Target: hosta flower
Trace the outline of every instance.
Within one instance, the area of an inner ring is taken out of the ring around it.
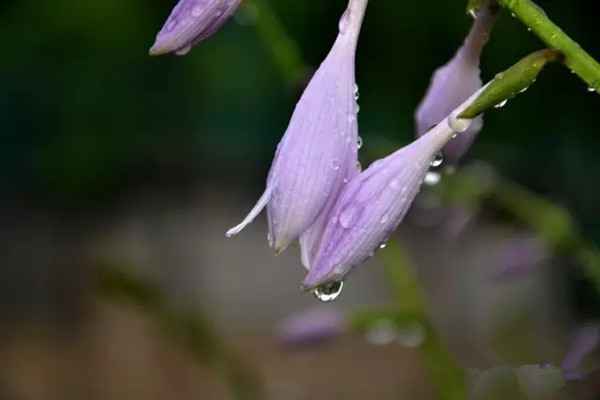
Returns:
[[[463,45],[459,49],[453,58],[445,65],[436,70],[426,94],[418,108],[415,117],[417,137],[421,135],[445,118],[450,112],[467,99],[482,86],[479,63],[482,50],[487,41],[495,20],[495,12],[486,7],[479,11],[472,28]],[[451,163],[455,163],[466,153],[483,126],[483,117],[478,117],[472,124],[470,129],[448,144],[443,151],[446,160]]]
[[[345,186],[330,213],[329,217],[310,264],[310,269],[303,285],[308,289],[341,281],[350,270],[372,256],[376,249],[386,242],[389,237],[403,219],[419,190],[432,161],[437,153],[456,133],[449,123],[442,123],[414,142],[383,159],[375,162],[366,170],[358,175]],[[470,122],[462,120],[463,126],[456,130],[465,131]]]
[[[575,380],[582,379],[585,375],[583,367],[585,358],[593,352],[600,344],[600,325],[596,324],[585,326],[579,329],[574,338],[567,354],[561,364],[561,368],[566,379],[571,380]]]
[[[357,143],[358,135],[355,72],[354,62],[357,42],[367,0],[351,0],[347,10],[340,23],[340,32],[330,52],[311,80],[296,107],[286,132],[278,146],[268,178],[265,191],[254,208],[242,223],[227,232],[227,237],[237,234],[260,213],[266,205],[268,214],[270,243],[278,253],[305,232],[338,194],[342,187],[355,173],[357,161]]]
[[[194,45],[207,38],[217,31],[234,13],[240,5],[241,0],[180,0],[171,13],[162,29],[158,34],[155,42],[150,51],[150,55],[160,55],[170,53],[175,53],[179,55],[183,55],[188,53]]]
[[[323,342],[339,336],[346,330],[346,321],[343,314],[335,308],[326,307],[322,307],[309,309],[290,316],[283,320],[278,327],[277,336],[282,343],[290,345],[308,345]]]

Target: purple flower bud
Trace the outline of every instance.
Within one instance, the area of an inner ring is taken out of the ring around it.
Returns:
[[[427,93],[418,108],[415,116],[417,136],[421,136],[433,126],[437,124],[459,105],[471,96],[475,92],[481,88],[482,84],[479,65],[481,52],[488,39],[495,20],[495,12],[484,6],[480,11],[476,18],[472,28],[463,45],[449,62],[435,71]],[[469,130],[460,135],[457,139],[449,143],[443,150],[446,161],[454,164],[466,153],[483,126],[483,117],[478,117],[474,121]]]
[[[258,215],[266,205],[268,210],[270,244],[280,253],[293,241],[299,238],[317,219],[319,215],[338,195],[345,182],[353,175],[356,168],[358,131],[355,74],[354,64],[357,41],[368,0],[350,0],[350,4],[340,23],[340,32],[329,54],[314,75],[296,107],[286,132],[279,145],[268,177],[266,190],[254,208],[242,223],[227,232],[228,237],[237,234]]]
[[[561,367],[564,375],[567,380],[577,380],[582,379],[585,375],[581,370],[584,359],[600,344],[600,325],[597,324],[593,325],[588,325],[579,329],[574,338],[567,354],[561,364]]]
[[[543,242],[538,238],[534,236],[520,235],[505,241],[500,250],[496,258],[500,268],[494,273],[494,278],[499,280],[519,278],[527,275],[534,271],[535,269],[549,259],[551,255]]]
[[[340,312],[333,308],[320,306],[319,308],[313,308],[290,316],[283,320],[279,326],[277,331],[279,340],[284,344],[293,345],[299,345],[312,344],[332,339],[343,334],[346,328],[346,322],[344,316]]]
[[[403,219],[419,190],[432,161],[437,153],[456,133],[449,123],[442,123],[411,144],[401,149],[384,159],[375,162],[366,170],[354,178],[342,191],[332,210],[312,261],[309,272],[304,282],[304,287],[308,289],[341,280],[352,268],[364,262],[385,242]],[[460,130],[465,130],[469,123],[465,120]]]
[[[169,53],[175,53],[178,55],[184,55],[188,53],[193,46],[215,33],[234,13],[240,5],[241,0],[180,0],[171,13],[162,29],[158,34],[155,42],[149,52],[152,55],[161,55]]]

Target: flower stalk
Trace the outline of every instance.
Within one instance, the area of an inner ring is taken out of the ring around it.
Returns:
[[[563,31],[560,27],[555,24],[539,6],[530,0],[497,0],[500,5],[508,10],[524,24],[550,48],[561,52],[565,58],[564,62],[567,67],[587,83],[588,87],[600,94],[600,64],[577,43]]]

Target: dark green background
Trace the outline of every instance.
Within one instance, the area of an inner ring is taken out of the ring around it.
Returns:
[[[166,0],[4,1],[0,6],[0,35],[3,44],[0,65],[1,187],[3,201],[52,210],[102,210],[130,191],[146,186],[170,188],[203,179],[246,185],[249,191],[259,191],[276,144],[284,130],[299,92],[286,83],[254,27],[234,22],[185,57],[150,58],[146,52],[174,3]],[[600,238],[599,208],[600,198],[599,126],[600,96],[588,93],[584,84],[558,65],[548,68],[528,93],[511,102],[502,111],[488,113],[485,127],[469,157],[488,160],[505,174],[570,208],[591,237]],[[366,149],[387,152],[411,139],[413,114],[434,68],[447,61],[461,42],[470,24],[463,1],[377,1],[370,3],[358,54],[358,80],[361,90],[361,130]],[[278,0],[270,2],[308,64],[315,67],[323,59],[336,34],[337,20],[347,0]],[[543,45],[505,12],[482,59],[485,80]],[[599,9],[597,1],[553,1],[539,1],[552,18],[596,57],[600,58]]]

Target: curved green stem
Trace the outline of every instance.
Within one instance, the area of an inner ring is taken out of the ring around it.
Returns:
[[[284,79],[293,85],[299,82],[306,74],[309,69],[303,62],[300,50],[292,38],[291,38],[276,14],[272,9],[267,0],[254,0],[245,7],[254,7],[256,15],[256,29],[259,36],[265,44],[272,57],[275,64],[280,71]]]
[[[600,64],[592,57],[576,42],[567,35],[563,30],[550,20],[546,13],[537,5],[532,0],[497,0],[500,5],[507,9],[543,41],[550,48],[560,51],[565,57],[565,64],[576,74],[587,83],[590,88],[600,94]]]
[[[129,304],[139,307],[145,314],[149,316],[160,326],[167,337],[180,344],[198,363],[207,365],[220,372],[231,390],[232,398],[238,400],[258,400],[264,398],[264,392],[259,378],[254,370],[246,366],[239,356],[229,348],[216,331],[214,331],[209,321],[199,314],[186,312],[181,312],[170,307],[167,300],[158,288],[119,268],[101,265],[98,272],[98,294],[103,298],[119,304]]]

